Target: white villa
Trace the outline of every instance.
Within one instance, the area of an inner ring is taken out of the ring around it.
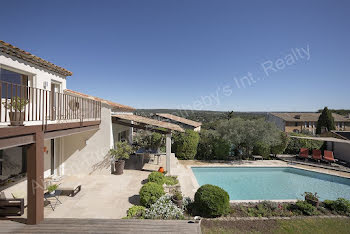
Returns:
[[[27,220],[28,224],[38,224],[44,217],[43,210],[44,178],[54,175],[59,176],[77,174],[105,173],[109,170],[102,170],[100,165],[110,166],[109,150],[114,147],[114,142],[124,140],[132,143],[132,132],[134,127],[145,129],[149,129],[148,125],[166,128],[167,140],[167,156],[170,157],[171,138],[171,131],[184,131],[177,125],[144,118],[132,117],[134,108],[71,90],[67,89],[67,77],[73,74],[69,71],[7,43],[0,41],[0,93],[2,100],[0,115],[0,182],[5,181],[10,177],[20,174],[27,178],[22,182],[22,187],[26,188],[26,196],[28,205]],[[11,187],[0,188],[1,191],[11,190]]]

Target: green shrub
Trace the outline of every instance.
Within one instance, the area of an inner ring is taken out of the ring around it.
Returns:
[[[217,217],[228,213],[230,209],[229,198],[229,196],[227,192],[221,188],[217,186],[207,184],[200,187],[195,194],[195,198],[194,200],[196,213],[203,217]]]
[[[305,201],[298,201],[295,203],[295,207],[304,214],[310,216],[315,215],[316,211],[316,207],[315,207],[307,202]]]
[[[165,176],[164,179],[164,183],[167,185],[175,185],[179,183],[179,182],[176,176]]]
[[[210,160],[213,156],[213,143],[212,145],[213,139],[214,137],[212,133],[214,131],[210,131],[203,129],[200,133],[200,138],[197,150],[196,159],[203,160]]]
[[[209,130],[202,130],[200,134],[200,136],[196,157],[196,159],[205,160],[227,160],[230,152],[231,147],[230,143],[226,140],[218,136],[218,135],[215,131]]]
[[[165,194],[164,190],[162,186],[162,185],[153,182],[149,182],[142,186],[139,193],[140,195],[140,201],[141,205],[146,206],[144,207],[149,207],[154,203],[162,196]]]
[[[326,200],[323,202],[326,208],[327,208],[338,213],[338,214],[350,216],[350,201],[343,198],[338,198],[338,199],[334,201],[328,200]]]
[[[280,143],[275,145],[272,145],[271,148],[271,153],[275,155],[280,154],[282,154],[284,152],[288,145],[290,139],[288,135],[284,132],[281,132],[280,139]]]
[[[316,149],[321,149],[323,145],[323,142],[314,140],[298,138],[290,138],[290,140],[286,149],[285,148],[285,153],[290,154],[298,154],[301,148]],[[292,134],[295,135],[300,136],[304,136],[306,135],[298,134]]]
[[[231,147],[229,142],[225,140],[222,138],[215,138],[213,141],[213,158],[217,160],[227,160],[230,152]]]
[[[174,134],[174,142],[172,146],[173,151],[178,158],[187,160],[190,159],[194,159],[195,156],[197,152],[197,148],[199,140],[199,134],[196,132],[192,130],[187,129],[184,133],[178,133]]]
[[[133,206],[132,207],[128,209],[127,214],[127,218],[138,218],[143,219],[145,215],[146,209],[146,208],[142,206],[135,205]]]
[[[152,182],[163,185],[164,183],[164,174],[160,172],[153,172],[149,174],[148,178],[148,182]]]
[[[253,148],[253,154],[256,155],[260,155],[264,157],[264,158],[268,158],[269,156],[270,150],[270,146],[264,143],[258,142]]]
[[[147,209],[145,214],[145,218],[150,219],[184,219],[183,210],[179,208],[171,201],[171,197],[169,195],[165,195],[158,199],[155,203],[151,205],[149,209]]]

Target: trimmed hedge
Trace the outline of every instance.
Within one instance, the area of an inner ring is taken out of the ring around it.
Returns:
[[[162,185],[153,182],[149,182],[142,186],[139,193],[140,195],[140,201],[141,205],[146,206],[144,207],[149,207],[156,202],[159,198],[165,194],[164,190]]]
[[[221,188],[217,186],[207,184],[200,187],[195,194],[194,204],[195,208],[195,212],[199,215],[203,217],[217,217],[228,213],[230,209],[229,196],[227,192]]]
[[[153,172],[149,174],[148,178],[148,182],[153,182],[158,184],[163,185],[165,180],[164,175],[163,173],[159,172]]]
[[[308,139],[294,138],[290,138],[289,143],[286,149],[285,148],[285,153],[290,154],[298,154],[301,148],[316,149],[322,149],[324,142],[320,141],[312,140]],[[295,134],[294,135],[300,136],[304,136],[306,135],[299,134]]]

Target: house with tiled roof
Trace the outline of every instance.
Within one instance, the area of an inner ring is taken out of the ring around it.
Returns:
[[[67,77],[72,75],[73,73],[62,67],[56,65],[3,41],[0,41],[0,94],[2,99],[0,117],[0,191],[11,193],[18,191],[22,194],[26,194],[25,199],[28,206],[28,223],[38,223],[43,217],[43,192],[44,186],[43,181],[48,177],[68,175],[88,175],[92,173],[105,173],[110,171],[108,152],[113,147],[116,140],[121,140],[121,136],[128,138],[132,136],[132,127],[113,124],[111,119],[112,113],[132,114],[134,110],[132,107],[75,91],[67,89]],[[8,181],[23,177],[27,179],[13,186],[8,187]],[[100,165],[107,159],[106,170],[102,170]],[[39,183],[37,187],[32,191],[31,183]],[[8,188],[1,187],[6,184]]]
[[[321,113],[301,112],[275,112],[273,113],[268,113],[267,120],[276,124],[277,127],[283,131],[289,133],[296,132],[294,133],[299,133],[303,131],[307,131],[315,135],[316,131],[317,122]],[[335,122],[336,130],[339,131],[350,131],[350,118],[334,113],[332,113]]]
[[[0,203],[0,217],[9,210],[15,215],[26,215],[28,224],[37,224],[44,219],[44,197],[47,202],[48,191],[44,193],[49,183],[64,176],[72,176],[109,175],[114,171],[109,150],[114,148],[117,141],[125,141],[132,143],[133,128],[155,131],[166,135],[166,171],[171,174],[170,164],[174,157],[171,153],[171,137],[172,131],[185,131],[178,125],[133,115],[135,108],[98,97],[72,90],[67,88],[67,77],[74,73],[3,41],[0,41],[0,95],[2,99],[0,113],[0,199],[8,199],[9,194],[21,202],[21,206],[5,208]],[[68,186],[69,195],[73,196],[82,189],[75,183]]]

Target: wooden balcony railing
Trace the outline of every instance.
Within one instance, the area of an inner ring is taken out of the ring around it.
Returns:
[[[74,96],[69,94],[56,92],[17,84],[0,81],[0,94],[1,100],[0,119],[0,123],[10,123],[10,115],[14,115],[19,116],[17,120],[24,121],[24,125],[30,125],[41,124],[45,126],[50,123],[79,122],[99,120],[101,119],[101,102],[82,97]]]

